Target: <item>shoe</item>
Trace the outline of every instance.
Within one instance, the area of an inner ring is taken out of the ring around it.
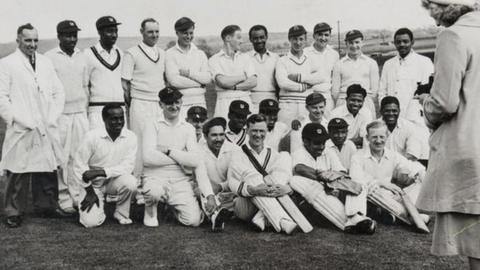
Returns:
[[[233,212],[226,209],[226,208],[222,208],[219,210],[214,212],[211,217],[212,229],[213,232],[220,232],[224,230],[224,226],[226,221],[230,219],[233,215]]]
[[[144,217],[143,222],[145,226],[150,227],[158,227],[159,225],[159,224],[157,216],[157,205],[153,205],[151,206],[145,206]]]
[[[382,210],[379,216],[379,220],[384,224],[387,225],[391,225],[395,224],[396,221],[396,217],[392,214],[384,210]]]
[[[122,215],[117,212],[116,211],[113,215],[116,220],[117,218],[117,222],[118,221],[120,225],[128,225],[133,223],[133,222],[130,218],[126,218],[122,216]]]
[[[367,220],[364,220],[355,225],[356,230],[358,233],[371,235],[375,233],[376,229],[376,223],[375,221],[370,219],[365,219]]]
[[[55,215],[61,217],[71,217],[75,215],[76,214],[76,210],[72,207],[66,208],[67,209],[62,209],[58,207],[58,208],[55,209]]]
[[[280,222],[280,226],[282,231],[283,231],[287,234],[292,234],[295,229],[297,228],[297,224],[294,222],[290,220],[286,219],[281,219]]]
[[[261,211],[258,211],[252,219],[252,223],[261,231],[264,231],[266,226],[265,221],[265,217]]]
[[[431,220],[430,216],[429,215],[420,213],[420,216],[425,224],[428,226]]]
[[[7,217],[6,222],[7,227],[12,228],[17,228],[21,226],[22,220],[21,216],[9,216],[11,217]]]

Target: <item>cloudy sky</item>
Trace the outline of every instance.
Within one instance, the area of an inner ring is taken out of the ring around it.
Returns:
[[[196,35],[217,35],[226,24],[237,24],[246,30],[254,24],[264,24],[272,32],[286,32],[291,25],[298,24],[303,24],[310,32],[316,22],[325,21],[332,25],[336,32],[336,22],[340,21],[342,32],[353,28],[364,29],[393,29],[405,26],[413,28],[434,25],[432,20],[420,5],[420,0],[134,0],[1,0],[0,17],[0,43],[15,41],[16,29],[20,24],[30,22],[39,29],[40,38],[52,38],[56,36],[55,28],[57,23],[64,19],[74,19],[82,30],[80,37],[89,37],[96,36],[95,22],[98,17],[105,15],[113,15],[122,24],[119,29],[119,35],[124,36],[137,36],[140,22],[143,18],[152,17],[160,22],[161,35],[170,36],[174,35],[173,25],[176,19],[183,16],[191,17],[196,23]]]

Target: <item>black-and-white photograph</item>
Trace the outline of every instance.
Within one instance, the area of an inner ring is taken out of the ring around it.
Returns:
[[[44,0],[2,0],[0,15],[0,269],[419,269],[480,269],[480,0]]]

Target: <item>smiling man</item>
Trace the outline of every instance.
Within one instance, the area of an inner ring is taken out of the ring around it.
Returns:
[[[292,153],[299,149],[303,145],[302,140],[302,131],[306,124],[311,123],[318,123],[327,126],[328,122],[325,117],[326,98],[320,93],[316,92],[307,96],[305,102],[308,115],[304,115],[297,120],[292,121],[292,129],[290,135],[290,152]]]
[[[242,100],[251,106],[251,101],[250,92],[257,84],[257,73],[254,65],[248,54],[240,52],[242,41],[241,28],[236,25],[228,25],[222,30],[221,35],[223,42],[223,48],[209,59],[209,65],[215,84],[215,89],[217,93],[217,97],[214,116],[227,118],[228,111],[230,104],[233,100]]]
[[[227,180],[227,175],[228,167],[231,161],[232,153],[237,146],[225,140],[225,134],[226,122],[224,118],[216,117],[207,121],[203,126],[203,133],[205,140],[200,143],[200,153],[205,166],[208,179],[209,179],[219,205],[219,210],[210,215],[210,219],[212,223],[212,229],[215,231],[220,231],[224,229],[224,224],[232,215],[235,194],[230,191]]]
[[[394,35],[394,43],[397,50],[397,56],[387,60],[383,66],[379,90],[379,100],[381,101],[386,96],[393,96],[397,98],[402,109],[399,116],[410,121],[416,126],[415,132],[421,144],[421,152],[417,158],[428,160],[430,148],[428,144],[428,140],[430,136],[430,132],[425,123],[423,116],[423,109],[415,97],[415,92],[419,84],[425,84],[429,82],[429,77],[433,74],[434,70],[432,62],[429,58],[415,52],[412,48],[415,42],[413,34],[408,28],[399,28]]]
[[[345,40],[347,48],[347,54],[335,64],[333,71],[332,86],[332,93],[336,102],[336,107],[340,107],[345,103],[346,95],[346,91],[349,86],[353,84],[360,84],[365,89],[367,94],[365,98],[365,107],[370,111],[372,116],[375,117],[376,113],[375,101],[377,96],[379,80],[379,71],[377,63],[371,58],[362,53],[363,42],[364,38],[363,34],[357,30],[351,30],[346,33]]]
[[[248,103],[241,100],[235,100],[230,103],[228,114],[228,123],[227,128],[225,132],[226,139],[230,142],[239,146],[242,145],[248,141],[248,135],[246,127],[247,119],[248,115],[252,112],[250,112]]]
[[[338,190],[334,193],[330,191],[328,185],[323,183],[325,177],[329,174],[337,174],[340,178],[346,171],[337,155],[329,148],[325,148],[325,143],[329,137],[328,133],[322,125],[318,123],[308,123],[302,131],[303,145],[292,154],[293,177],[290,182],[290,186],[299,193],[320,213],[342,230],[353,233],[357,233],[374,234],[376,227],[376,223],[366,216],[366,197],[367,191],[363,188],[356,194],[346,193],[345,204],[340,199]]]
[[[175,46],[167,50],[166,57],[166,77],[169,84],[179,90],[183,95],[183,101],[181,113],[181,117],[185,117],[187,112],[190,107],[195,106],[207,107],[205,99],[206,85],[211,82],[211,75],[209,70],[207,57],[203,51],[198,49],[193,42],[194,36],[195,24],[189,17],[182,17],[175,22],[174,27],[177,38],[177,42]]]
[[[357,84],[352,84],[347,89],[346,98],[346,102],[341,106],[334,109],[331,113],[331,118],[341,118],[345,120],[349,126],[347,138],[353,141],[357,148],[361,148],[363,144],[363,139],[366,133],[365,127],[373,120],[371,113],[366,109],[364,107],[364,101],[367,94],[365,89],[363,89],[361,85]]]
[[[130,213],[131,198],[136,190],[137,181],[132,174],[134,167],[137,148],[137,139],[135,134],[125,128],[124,112],[121,106],[117,104],[108,104],[102,108],[102,116],[105,126],[89,131],[86,135],[74,157],[74,173],[76,180],[82,188],[80,193],[79,208],[80,223],[87,228],[100,226],[106,219],[104,208],[104,197],[108,194],[107,201],[112,200],[116,202],[116,207],[113,216],[121,225],[131,224]]]
[[[306,29],[301,25],[295,25],[290,28],[288,32],[288,40],[290,44],[290,49],[287,55],[281,57],[277,63],[275,77],[280,88],[279,97],[279,105],[280,109],[279,116],[279,120],[290,126],[292,120],[296,119],[300,116],[306,115],[305,102],[306,97],[313,92],[312,86],[321,82],[321,77],[316,74],[310,57],[303,53],[307,40]]]
[[[275,79],[275,66],[279,58],[277,54],[268,50],[266,44],[268,37],[268,32],[265,26],[261,25],[253,25],[249,31],[249,39],[253,46],[253,50],[248,53],[252,59],[257,75],[257,86],[251,90],[251,95],[253,111],[257,113],[261,100],[270,99],[276,100],[277,85]]]
[[[312,59],[314,68],[322,79],[321,83],[315,84],[312,88],[314,92],[320,93],[325,97],[326,101],[325,113],[328,115],[335,106],[332,97],[331,86],[332,88],[332,73],[334,65],[339,59],[339,53],[330,46],[329,44],[331,37],[332,28],[327,23],[323,22],[315,25],[313,32],[314,43],[305,49],[305,53]]]
[[[328,126],[328,132],[331,138],[325,142],[325,147],[331,149],[339,158],[342,164],[347,171],[348,172],[350,168],[351,160],[353,156],[357,151],[355,144],[351,140],[347,140],[348,130],[348,124],[344,119],[340,118],[334,118],[329,121]]]
[[[368,189],[368,199],[376,204],[380,209],[371,212],[379,214],[373,216],[386,223],[393,223],[398,218],[409,224],[412,224],[408,216],[407,210],[403,204],[401,196],[405,192],[411,201],[416,201],[421,187],[421,183],[425,174],[425,169],[420,163],[410,161],[398,153],[388,149],[385,147],[387,138],[387,127],[385,123],[381,121],[374,121],[366,126],[367,134],[368,146],[358,151],[352,158],[351,163],[350,174],[352,180],[361,184]],[[428,216],[423,214],[424,221],[428,222]],[[362,203],[365,208],[367,203]]]
[[[0,164],[0,169],[6,173],[5,206],[6,223],[8,227],[19,227],[22,222],[27,202],[30,182],[32,189],[34,211],[40,215],[52,215],[57,207],[58,187],[56,170],[60,165],[64,164],[63,151],[61,147],[57,122],[63,111],[64,103],[64,93],[62,85],[56,74],[53,66],[50,60],[37,52],[37,48],[39,39],[37,30],[30,24],[25,24],[17,28],[17,40],[18,48],[11,54],[0,60],[0,116],[6,124],[6,131],[2,149],[2,158]]]
[[[78,206],[79,187],[73,176],[73,157],[85,133],[89,130],[89,126],[87,114],[88,94],[86,76],[87,78],[87,64],[84,56],[76,46],[78,39],[78,31],[81,31],[73,20],[66,20],[58,23],[57,28],[57,35],[59,42],[59,46],[47,52],[45,56],[49,57],[53,64],[57,74],[64,87],[65,95],[65,105],[61,116],[58,121],[60,133],[60,138],[64,151],[66,161],[59,173],[58,181],[59,197],[59,207],[67,214],[73,214]]]
[[[421,158],[422,147],[421,142],[416,133],[416,126],[409,121],[401,117],[400,102],[396,97],[391,96],[387,96],[382,99],[380,108],[381,118],[387,126],[388,130],[388,137],[386,143],[386,147],[405,156],[408,160],[416,161]]]
[[[160,105],[162,112],[157,118],[153,118],[146,121],[143,132],[143,146],[144,174],[142,191],[145,198],[145,210],[143,223],[147,227],[158,227],[157,208],[158,202],[163,202],[173,207],[176,217],[181,224],[188,226],[199,226],[203,219],[203,213],[194,192],[191,172],[192,168],[197,176],[204,176],[205,172],[198,171],[201,163],[194,127],[190,124],[185,122],[184,118],[180,118],[180,112],[182,104],[182,95],[179,90],[167,87],[159,92]],[[217,206],[210,182],[207,177],[195,177],[202,197],[206,199],[205,212],[213,213]]]
[[[165,63],[165,52],[157,46],[159,35],[159,24],[154,18],[147,18],[142,21],[140,29],[142,36],[142,42],[127,50],[124,57],[122,67],[122,84],[125,94],[125,99],[129,107],[129,127],[137,136],[139,145],[141,145],[142,133],[141,133],[144,121],[151,117],[156,117],[161,111],[158,105],[158,91],[165,87],[164,77]],[[139,179],[143,170],[142,153],[141,148],[137,152],[137,158],[134,173]]]
[[[103,16],[96,21],[96,25],[97,31],[100,37],[99,42],[90,48],[85,49],[84,53],[87,61],[87,68],[89,91],[89,102],[88,113],[90,129],[94,129],[99,127],[103,127],[103,123],[101,113],[104,106],[108,104],[114,104],[125,105],[124,92],[122,86],[121,77],[122,51],[115,45],[118,37],[118,26],[122,23],[118,23],[114,17],[110,16]]]
[[[228,172],[228,182],[230,189],[239,196],[235,202],[234,210],[237,217],[243,220],[253,222],[262,232],[267,224],[267,219],[277,232],[283,232],[290,234],[296,228],[296,224],[282,206],[276,198],[291,193],[291,188],[287,185],[291,177],[290,158],[287,153],[282,154],[264,145],[264,142],[267,131],[267,124],[264,115],[254,114],[247,119],[248,126],[249,140],[242,148],[236,149],[232,154],[232,159],[229,165]],[[267,175],[259,172],[261,166]],[[256,167],[254,162],[258,163]]]

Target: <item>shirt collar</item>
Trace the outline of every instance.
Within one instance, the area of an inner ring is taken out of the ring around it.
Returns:
[[[406,62],[412,60],[412,59],[416,53],[415,52],[412,48],[411,50],[403,59],[398,53],[397,51],[397,58],[399,62]]]
[[[101,129],[100,130],[100,137],[105,139],[109,139],[113,141],[107,131],[105,127]],[[126,133],[125,128],[122,128],[122,130],[118,138],[122,138],[126,137]]]
[[[223,48],[219,51],[219,56],[221,56],[225,57],[230,58]],[[234,55],[234,59],[235,58],[241,53],[238,51],[236,51]]]
[[[303,64],[307,58],[306,53],[305,55],[305,51],[300,58],[298,58],[295,56],[289,51],[287,55],[289,59],[290,58],[293,61],[298,64]]]
[[[361,52],[357,59],[358,60],[355,60],[349,56],[348,52],[343,59],[345,60],[343,61],[356,61],[365,59],[367,57],[362,53],[364,52]]]
[[[182,53],[187,54],[197,49],[196,45],[193,43],[190,44],[190,49],[188,51],[183,49],[179,46],[178,42],[176,42],[175,47],[178,51]]]
[[[371,159],[376,161],[377,160],[371,153],[370,146],[364,148],[364,157]],[[391,160],[391,152],[385,146],[384,151],[384,153],[381,159]]]
[[[99,52],[97,53],[101,53],[103,52],[111,54],[112,53],[116,51],[117,47],[115,44],[113,45],[111,50],[110,53],[101,46],[100,42],[97,42],[95,45],[95,49]]]
[[[174,125],[170,122],[165,119],[163,113],[160,113],[159,117],[158,118],[158,122],[166,124],[168,126],[178,126],[183,125],[188,123],[183,119],[180,117],[179,116],[179,121]]]
[[[246,145],[249,150],[256,155],[261,156],[271,147],[268,147],[268,146],[264,144],[264,146],[263,150],[259,153],[256,152],[250,145],[248,141],[243,145]]]
[[[77,47],[76,48],[75,46],[74,51],[72,55],[73,56],[70,56],[62,50],[61,49],[58,45],[55,49],[55,52],[59,54],[62,54],[66,56],[72,57],[81,52],[80,51]]]

